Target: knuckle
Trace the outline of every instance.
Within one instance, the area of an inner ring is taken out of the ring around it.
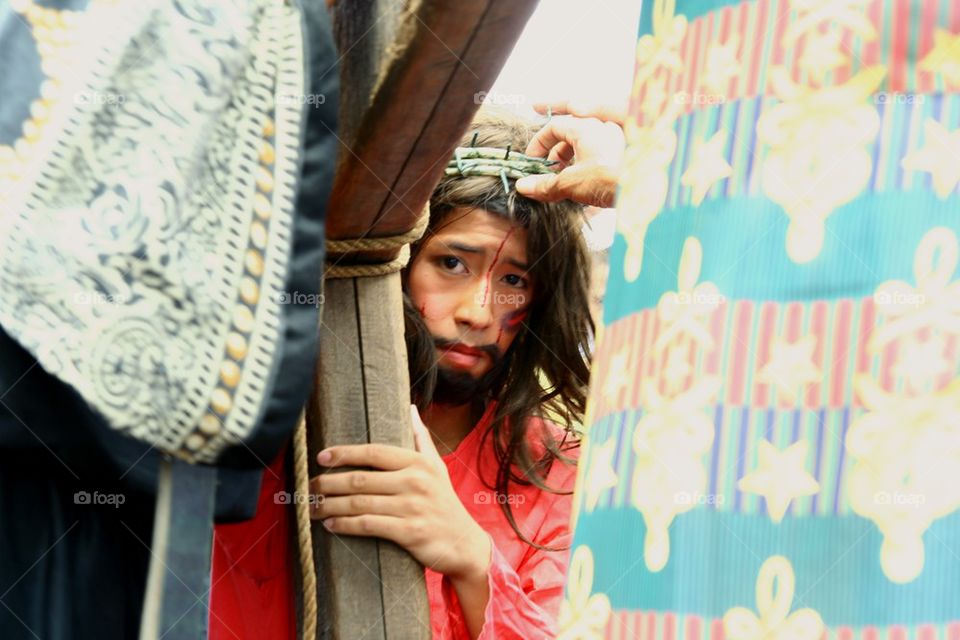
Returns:
[[[369,534],[373,529],[373,523],[371,519],[367,516],[359,516],[356,520],[357,530],[362,533]]]
[[[355,495],[350,497],[350,506],[353,511],[359,512],[368,511],[370,504],[370,500],[369,496],[363,495]]]
[[[356,490],[363,489],[367,484],[367,478],[365,474],[360,472],[354,472],[349,475],[348,483],[350,488]]]

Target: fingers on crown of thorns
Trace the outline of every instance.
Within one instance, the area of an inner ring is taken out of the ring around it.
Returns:
[[[510,192],[509,178],[514,180],[528,176],[555,172],[553,168],[557,161],[534,157],[512,151],[510,145],[506,149],[476,146],[477,134],[474,134],[470,147],[457,147],[454,156],[449,162],[444,175],[465,177],[480,176],[501,177],[505,191]]]

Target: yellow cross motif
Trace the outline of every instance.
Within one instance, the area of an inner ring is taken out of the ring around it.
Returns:
[[[741,478],[737,486],[741,491],[761,495],[766,499],[767,510],[771,520],[775,523],[781,522],[792,500],[797,497],[815,494],[819,491],[819,484],[813,476],[807,472],[805,466],[808,450],[808,444],[806,440],[797,441],[781,452],[767,440],[759,442],[759,459],[758,466],[755,470]]]
[[[581,545],[573,552],[567,582],[567,596],[561,605],[558,624],[560,630],[556,640],[601,640],[612,611],[608,596],[601,594],[592,594],[594,574],[594,562],[592,553],[589,547]]]
[[[819,614],[808,607],[790,613],[795,591],[795,575],[790,561],[785,556],[771,556],[764,562],[759,571],[756,583],[756,598],[757,614],[743,607],[734,607],[727,611],[723,618],[725,636],[731,640],[819,640],[825,626]]]
[[[691,236],[685,240],[678,268],[678,291],[669,291],[663,294],[657,304],[657,312],[661,320],[661,328],[653,348],[656,353],[660,353],[669,346],[673,340],[684,333],[706,350],[714,349],[714,338],[705,324],[724,299],[715,284],[709,281],[699,282],[703,256],[702,245],[696,237]]]
[[[655,0],[652,9],[652,33],[641,37],[638,41],[636,51],[638,66],[638,81],[642,83],[651,77],[662,67],[678,72],[683,69],[683,62],[678,50],[687,30],[687,19],[681,15],[675,15],[676,0]]]

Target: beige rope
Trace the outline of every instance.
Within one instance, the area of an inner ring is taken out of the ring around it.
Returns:
[[[294,434],[294,472],[296,496],[298,499],[294,500],[297,526],[297,535],[302,582],[303,616],[303,640],[315,640],[317,635],[318,616],[317,599],[317,581],[314,562],[310,510],[310,494],[307,439],[305,416],[302,412]]]
[[[393,273],[405,267],[409,259],[409,245],[422,237],[429,223],[429,202],[412,230],[403,234],[385,237],[333,240],[327,242],[327,254],[342,254],[366,251],[379,251],[400,248],[400,252],[396,259],[386,263],[355,265],[328,264],[324,274],[325,279],[378,276]]]

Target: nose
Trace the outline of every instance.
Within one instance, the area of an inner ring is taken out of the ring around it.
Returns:
[[[455,312],[455,320],[458,326],[466,330],[484,330],[493,323],[493,314],[492,293],[488,285],[482,279],[478,279],[474,285],[465,289]]]

